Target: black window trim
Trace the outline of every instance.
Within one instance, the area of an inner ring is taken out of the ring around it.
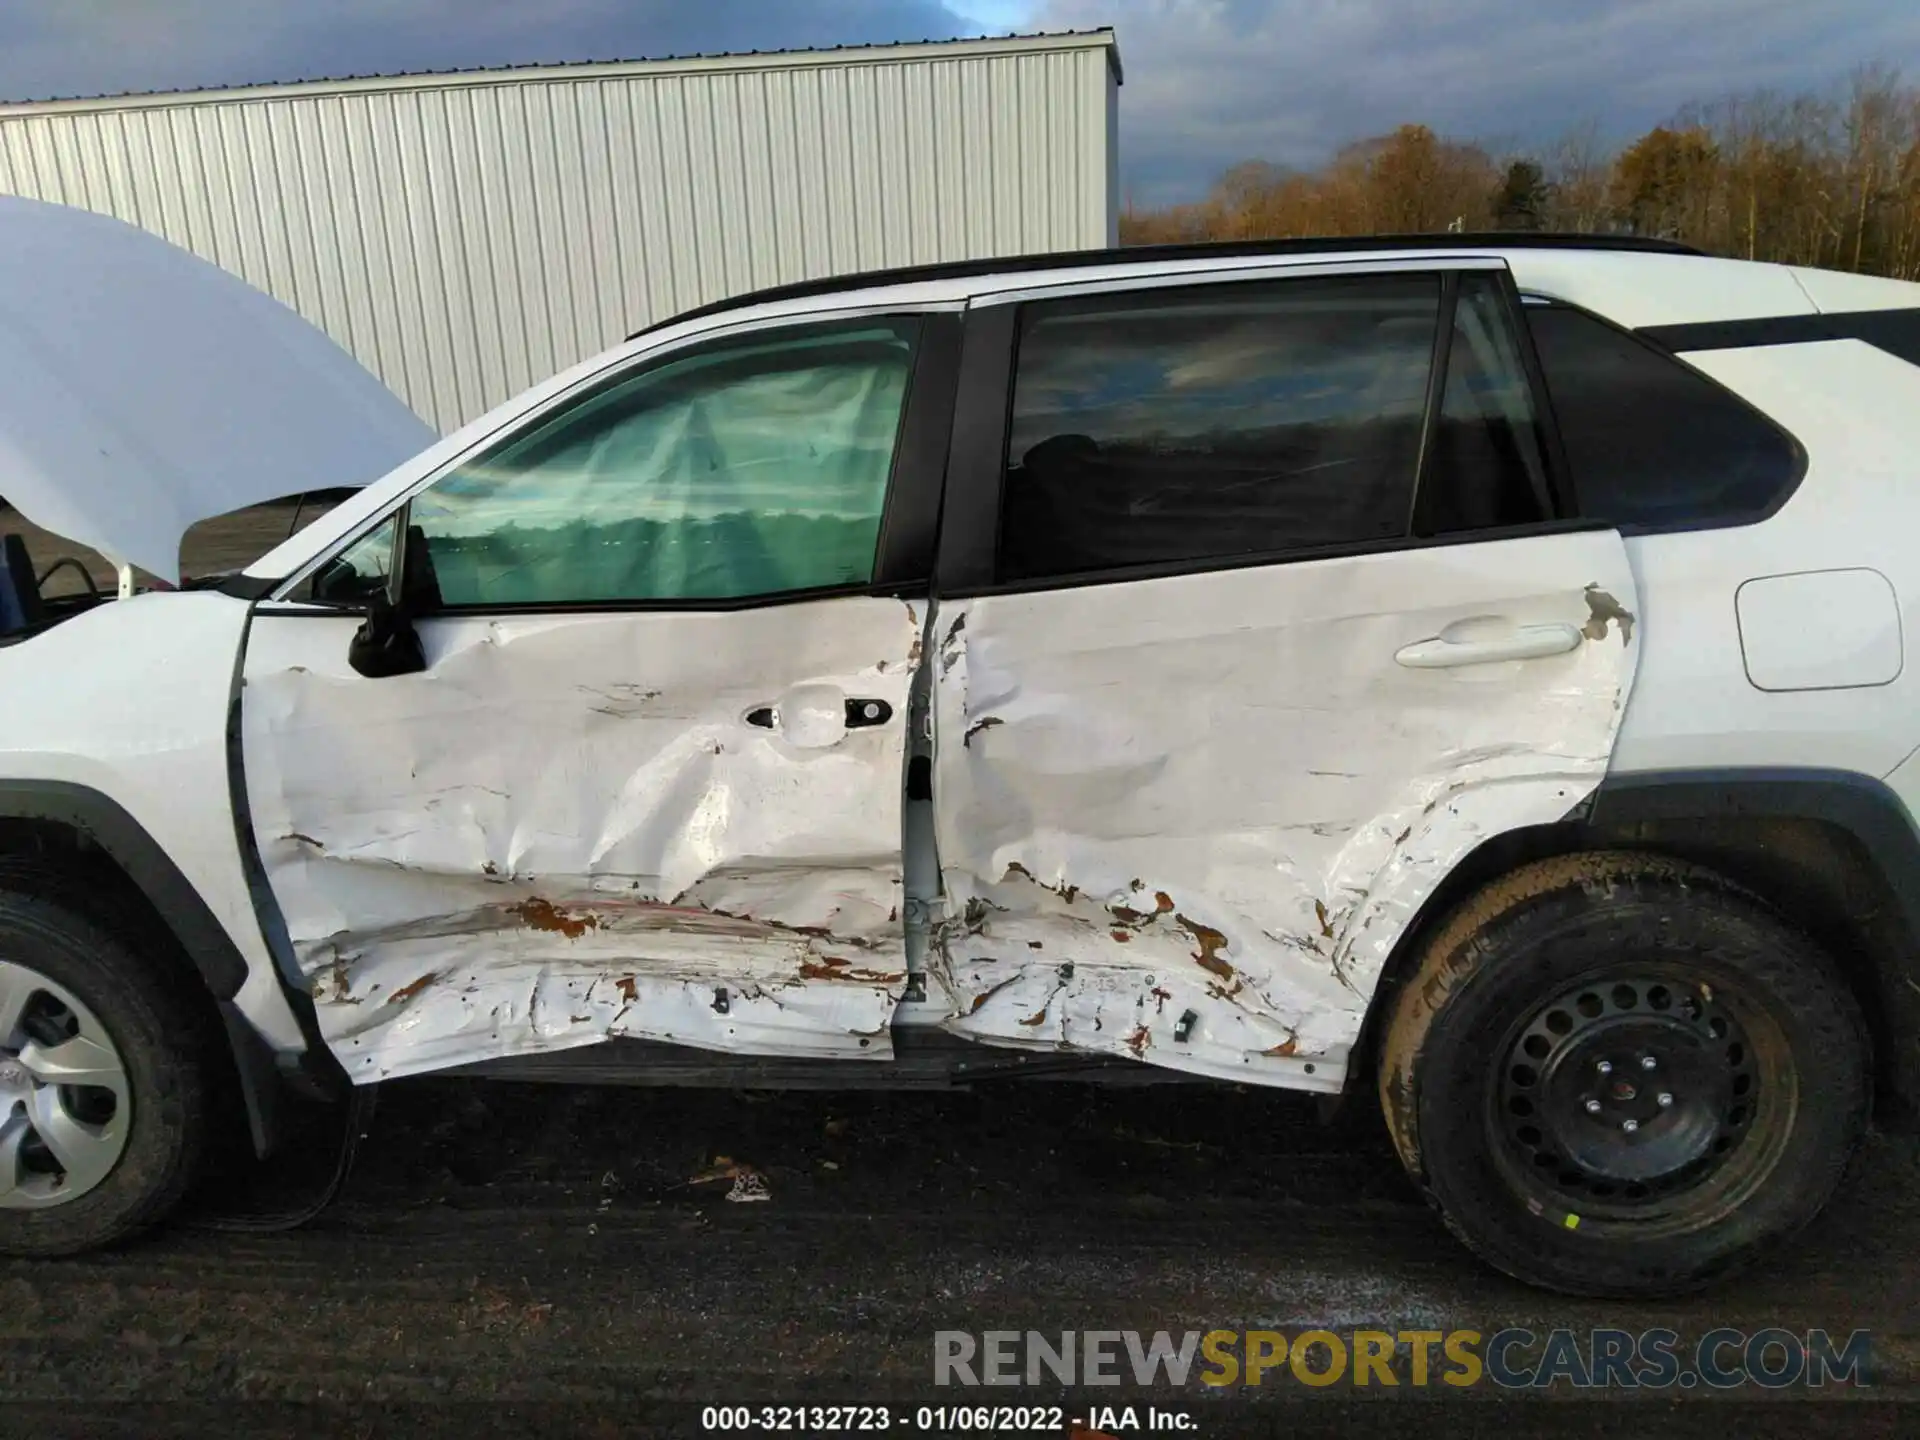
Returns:
[[[341,541],[294,579],[302,584],[323,566],[387,524],[395,524],[388,594],[398,604],[406,593],[406,537],[414,498],[448,475],[607,387],[713,348],[865,322],[911,321],[918,327],[878,532],[872,579],[863,583],[802,588],[735,597],[545,601],[414,607],[416,619],[624,613],[726,613],[850,597],[918,598],[930,594],[954,389],[958,381],[963,317],[958,308],[901,306],[872,310],[814,312],[726,330],[609,368],[518,420],[509,430],[491,435],[414,487],[402,501]],[[294,599],[290,596],[257,604],[257,613],[280,616],[358,616],[362,608]]]
[[[1553,406],[1544,371],[1525,312],[1524,300],[1510,269],[1500,279],[1508,324],[1517,346],[1533,404],[1547,476],[1549,512],[1561,520],[1580,520],[1577,483]]]
[[[1917,362],[1893,350],[1874,335],[1891,319],[1920,320],[1920,307],[1890,307],[1881,309],[1810,312],[1720,321],[1688,322],[1637,327],[1634,332],[1671,351],[1699,351],[1810,343],[1854,338],[1911,363]]]
[[[1559,309],[1577,313],[1622,336],[1662,359],[1689,371],[1787,441],[1792,457],[1790,478],[1779,488],[1767,505],[1756,510],[1731,511],[1657,524],[1607,521],[1624,536],[1680,534],[1746,527],[1763,523],[1778,514],[1800,489],[1810,466],[1810,455],[1801,440],[1773,416],[1713,376],[1695,366],[1661,339],[1683,340],[1709,326],[1630,327],[1585,306],[1555,296],[1529,291],[1518,296],[1522,313],[1527,308]],[[1552,399],[1541,370],[1540,400],[1550,407]],[[1750,340],[1737,347],[1727,343],[1697,347],[1705,349],[1743,348],[1762,342]],[[1716,330],[1751,322],[1713,322]],[[1569,496],[1577,501],[1568,465]],[[1557,445],[1561,443],[1557,418],[1553,427]],[[1526,338],[1531,351],[1533,337],[1528,324]],[[1581,514],[1576,505],[1568,514]]]
[[[1422,265],[1357,266],[1333,272],[1222,272],[1127,278],[1109,287],[1079,283],[1058,299],[1024,292],[972,305],[965,314],[966,338],[960,367],[935,584],[939,598],[958,599],[1148,581],[1197,574],[1615,528],[1607,522],[1582,518],[1571,506],[1571,477],[1511,268],[1486,266],[1483,257],[1463,257]],[[1408,533],[1400,538],[1177,559],[1002,582],[996,568],[1015,366],[1022,314],[1033,306],[1098,300],[1104,296],[1153,289],[1195,289],[1209,284],[1369,277],[1377,275],[1433,275],[1442,283],[1434,344],[1436,367],[1430,374],[1416,476],[1409,500]],[[1495,273],[1505,301],[1505,317],[1520,353],[1541,434],[1552,509],[1547,518],[1528,523],[1423,536],[1412,534],[1412,518],[1431,457],[1430,428],[1436,424],[1461,275]]]
[[[1456,270],[1441,274],[1422,419],[1416,455],[1414,479],[1408,495],[1403,531],[1407,537],[1415,537],[1421,499],[1431,476],[1447,386],[1460,291],[1460,276]]]
[[[967,310],[958,387],[956,391],[935,580],[936,594],[956,597],[994,590],[1000,515],[1005,474],[1005,455],[1011,416],[1012,382],[1022,305],[1000,304]]]
[[[1481,538],[1578,517],[1572,477],[1544,381],[1544,376],[1523,311],[1521,297],[1511,271],[1453,270],[1443,276],[1440,328],[1437,332],[1415,489],[1409,507],[1408,536],[1436,543],[1457,537]],[[1501,315],[1514,343],[1532,407],[1544,476],[1527,478],[1543,519],[1517,525],[1491,526],[1422,537],[1415,530],[1422,494],[1431,477],[1432,441],[1442,420],[1463,276],[1496,273]]]

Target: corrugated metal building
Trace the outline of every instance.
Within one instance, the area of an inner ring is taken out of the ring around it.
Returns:
[[[316,321],[443,431],[651,321],[745,289],[850,270],[1115,243],[1117,223],[1115,113],[1121,66],[1111,29],[1073,34],[310,82],[234,89],[0,105],[0,191],[113,213],[222,265]]]

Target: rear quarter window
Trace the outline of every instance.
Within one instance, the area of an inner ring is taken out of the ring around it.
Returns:
[[[1798,443],[1761,412],[1656,346],[1583,311],[1558,305],[1528,304],[1526,313],[1574,482],[1581,514],[1631,530],[1700,528],[1756,521],[1776,510],[1797,484],[1805,467]]]

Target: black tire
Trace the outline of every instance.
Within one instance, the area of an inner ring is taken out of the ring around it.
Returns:
[[[1379,1074],[1381,1099],[1399,1155],[1458,1237],[1494,1267],[1534,1285],[1580,1295],[1636,1297],[1685,1293],[1720,1281],[1808,1223],[1830,1199],[1863,1135],[1871,1099],[1871,1044],[1856,1000],[1829,956],[1749,893],[1710,871],[1639,853],[1612,852],[1565,856],[1524,867],[1480,892],[1450,916],[1424,948],[1415,974],[1393,999]]]
[[[71,1200],[40,1209],[0,1208],[0,1256],[47,1257],[72,1254],[119,1242],[161,1221],[176,1207],[197,1176],[212,1130],[213,1074],[208,1061],[210,1024],[206,1006],[182,984],[177,970],[164,959],[143,955],[128,937],[131,925],[82,918],[80,893],[58,876],[33,881],[10,865],[0,877],[7,888],[33,883],[35,893],[0,887],[0,959],[28,967],[69,991],[93,1012],[118,1051],[126,1076],[132,1115],[124,1149],[105,1179]]]

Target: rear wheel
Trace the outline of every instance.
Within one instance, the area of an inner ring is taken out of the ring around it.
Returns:
[[[123,940],[71,911],[30,895],[0,891],[0,1254],[46,1256],[77,1252],[119,1240],[161,1219],[176,1205],[195,1177],[208,1137],[210,1087],[204,1060],[205,1020],[170,981],[173,972],[140,956]]]
[[[1751,896],[1711,872],[1643,855],[1615,853],[1565,857],[1524,868],[1487,889],[1456,912],[1426,949],[1416,975],[1395,1000],[1381,1073],[1382,1097],[1400,1154],[1465,1243],[1516,1278],[1578,1294],[1643,1295],[1693,1290],[1730,1273],[1811,1219],[1830,1197],[1863,1131],[1870,1096],[1868,1040],[1856,1002],[1827,955]]]

